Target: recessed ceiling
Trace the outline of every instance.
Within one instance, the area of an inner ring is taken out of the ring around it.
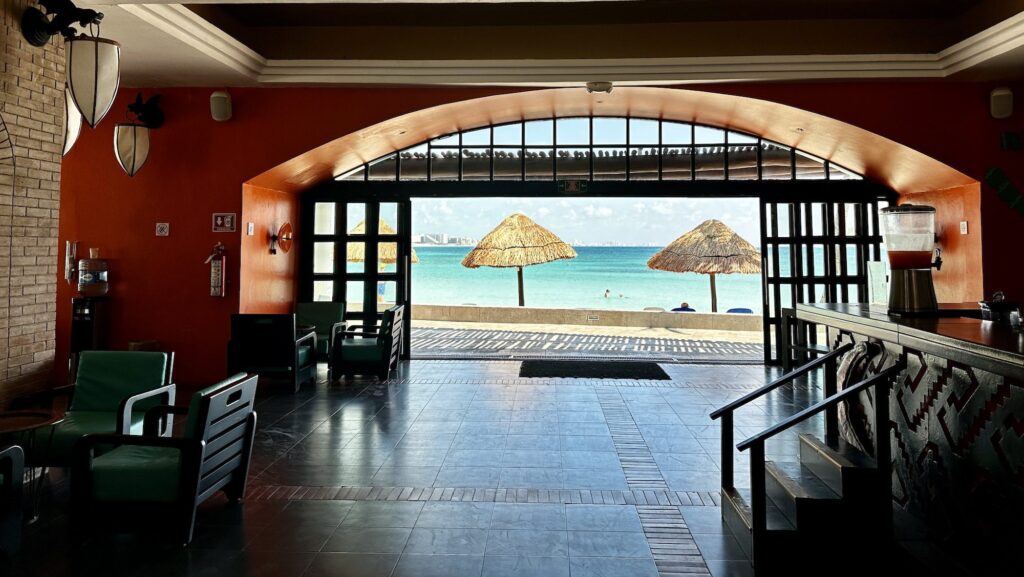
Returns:
[[[787,79],[890,78],[1018,79],[1024,76],[1024,0],[597,0],[524,2],[419,0],[393,1],[349,0],[337,3],[199,1],[185,5],[159,1],[136,4],[119,0],[98,0],[89,4],[105,12],[103,34],[123,42],[125,84],[197,85],[349,83],[563,85],[606,79],[622,84],[660,84]]]

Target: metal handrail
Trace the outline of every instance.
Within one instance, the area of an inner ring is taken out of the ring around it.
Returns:
[[[852,349],[855,345],[851,343],[847,343],[807,363],[769,383],[735,400],[711,413],[710,418],[714,421],[726,413],[735,411],[735,410],[793,380],[804,375]]]
[[[807,408],[747,439],[737,445],[738,451],[744,451],[755,443],[762,442],[804,421],[810,417],[855,395],[877,384],[879,380],[888,379],[902,371],[905,367],[905,361],[901,359],[892,366],[873,376],[848,387],[837,393]],[[876,402],[881,402],[881,399],[876,399]]]
[[[750,507],[753,542],[752,558],[756,567],[758,558],[763,555],[761,542],[767,529],[767,502],[765,444],[771,437],[800,423],[820,412],[835,413],[840,402],[871,388],[875,389],[873,424],[876,438],[874,445],[874,456],[878,473],[876,490],[880,506],[888,507],[891,496],[891,456],[889,406],[889,393],[892,382],[906,367],[906,360],[900,357],[892,366],[839,392],[832,391],[826,398],[779,423],[744,441],[736,447],[741,451],[749,449],[751,493]],[[891,523],[886,529],[891,531]]]

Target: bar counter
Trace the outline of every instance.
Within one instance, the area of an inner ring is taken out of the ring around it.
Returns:
[[[916,318],[889,316],[884,306],[849,304],[801,304],[796,309],[797,319],[826,328],[829,348],[848,342],[881,344],[866,373],[876,373],[904,358],[906,365],[889,394],[890,435],[893,460],[892,494],[895,507],[922,522],[932,540],[943,543],[943,549],[957,557],[985,561],[984,575],[1024,575],[1024,469],[1024,335],[1007,326],[971,317],[978,316],[977,304],[944,306],[940,317]],[[872,414],[874,399],[864,394],[840,412],[840,428],[846,441],[874,444],[876,436],[859,416]]]

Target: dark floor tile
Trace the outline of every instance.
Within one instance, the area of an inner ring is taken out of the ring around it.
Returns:
[[[756,577],[753,568],[749,561],[743,560],[707,560],[706,562],[712,577]]]
[[[704,471],[694,470],[692,471],[663,471],[662,475],[671,490],[676,491],[715,491],[720,489],[721,485],[721,473],[716,471]],[[738,483],[742,479],[737,479]]]
[[[444,461],[444,467],[500,467],[502,463],[502,451],[490,449],[452,449],[448,453]]]
[[[749,560],[741,548],[739,544],[731,534],[725,534],[693,534],[693,537],[703,557],[708,560],[744,561]]]
[[[487,556],[484,560],[482,577],[570,577],[569,558],[559,557],[498,556]]]
[[[560,440],[561,447],[563,451],[598,451],[611,452],[615,451],[615,447],[610,436],[561,435]]]
[[[568,557],[568,541],[566,531],[492,529],[487,532],[486,555],[493,555],[532,556],[547,557]]]
[[[491,529],[566,530],[566,520],[565,505],[557,504],[527,504],[495,503],[493,510],[491,524]]]
[[[246,546],[246,550],[261,551],[282,551],[295,552],[300,551],[317,552],[321,549],[336,528],[332,525],[321,526],[317,525],[296,525],[288,528],[269,527],[262,529]]]
[[[658,577],[658,571],[653,560],[647,559],[606,558],[592,557],[576,557],[570,559],[570,568],[572,577]]]
[[[627,505],[605,505],[571,504],[565,506],[568,531],[618,531],[639,532],[643,530],[635,507]]]
[[[384,553],[392,553],[399,554],[404,550],[412,529],[404,528],[377,528],[355,527],[339,527],[331,536],[323,547],[324,552]]]
[[[463,487],[486,488],[497,488],[501,469],[497,467],[445,467],[441,468],[434,482],[434,487]]]
[[[651,551],[643,532],[576,531],[568,531],[568,538],[570,557],[605,557],[628,558],[646,558],[651,557]]]
[[[416,528],[452,528],[487,529],[490,525],[494,503],[454,502],[429,502],[425,503],[416,523]]]
[[[386,577],[390,575],[397,564],[400,556],[396,554],[330,553],[319,553],[313,560],[303,577]]]
[[[343,527],[413,527],[424,504],[419,502],[356,502],[342,523]]]
[[[502,466],[507,468],[512,467],[525,467],[558,468],[561,466],[561,456],[556,447],[554,450],[505,450],[502,459]]]
[[[403,555],[393,573],[393,577],[479,577],[482,571],[483,557],[475,556],[433,555]]]
[[[288,502],[288,504],[278,517],[276,527],[281,528],[286,528],[291,526],[306,525],[336,526],[340,524],[353,505],[352,501],[301,501],[297,500]]]
[[[558,489],[563,488],[563,481],[562,470],[558,468],[527,468],[513,467],[513,468],[502,468],[499,480],[499,488],[529,488]]]
[[[721,508],[715,507],[695,507],[688,506],[679,508],[683,516],[688,529],[694,534],[727,534],[729,531],[722,518]]]
[[[302,577],[317,553],[311,552],[260,550],[248,550],[238,554],[232,564],[237,568],[237,572],[220,568],[219,575],[225,575],[234,574],[249,577]],[[190,577],[196,572],[190,572]],[[211,572],[211,577],[217,574]]]
[[[561,455],[562,459],[562,467],[568,469],[596,469],[621,471],[621,464],[617,454],[610,451],[562,451]]]
[[[428,466],[424,467],[381,467],[370,480],[370,485],[375,486],[402,487],[423,487],[432,486],[440,467],[436,466]]]
[[[405,549],[405,554],[444,555],[483,555],[487,536],[485,531],[477,529],[421,528],[414,528]]]
[[[624,473],[620,470],[598,470],[576,469],[564,469],[563,474],[564,489],[627,490],[628,486]]]

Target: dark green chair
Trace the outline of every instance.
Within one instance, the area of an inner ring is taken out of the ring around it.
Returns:
[[[23,503],[24,454],[21,448],[15,444],[0,450],[0,548],[10,557],[18,551],[20,543]]]
[[[342,338],[336,339],[332,348],[331,370],[333,375],[364,375],[375,374],[382,381],[387,379],[391,369],[397,365],[402,347],[402,331],[405,307],[398,305],[385,311],[379,327],[358,325],[352,326],[342,334]]]
[[[295,393],[306,380],[316,381],[316,359],[313,347],[316,337],[314,332],[296,335],[296,314],[233,314],[231,318],[231,339],[228,344],[228,373],[256,373],[262,376],[284,375],[291,380]]]
[[[122,519],[135,516],[151,526],[159,525],[152,522],[154,516],[169,516],[173,521],[172,529],[185,545],[191,543],[197,506],[222,490],[233,504],[244,497],[256,423],[254,403],[258,375],[238,374],[194,394],[188,407],[158,406],[149,410],[145,419],[145,434],[138,436],[114,435],[87,435],[76,445],[71,490],[75,531],[81,534],[103,520],[115,527],[131,526]],[[161,424],[171,415],[187,415],[182,437],[163,437],[158,435]]]
[[[58,393],[65,393],[71,396],[65,416],[59,423],[35,431],[35,444],[28,455],[28,462],[34,466],[69,466],[74,444],[85,434],[100,433],[141,434],[146,410],[152,406],[175,403],[175,386],[172,382],[174,353],[130,351],[82,351],[79,356],[75,385],[59,388]],[[170,424],[166,423],[160,434],[170,434]]]
[[[344,320],[345,304],[333,302],[303,302],[296,304],[296,312],[297,324],[314,326],[316,335],[316,357],[318,362],[327,362],[329,367],[330,355],[332,345],[337,336],[345,330],[346,324]]]

